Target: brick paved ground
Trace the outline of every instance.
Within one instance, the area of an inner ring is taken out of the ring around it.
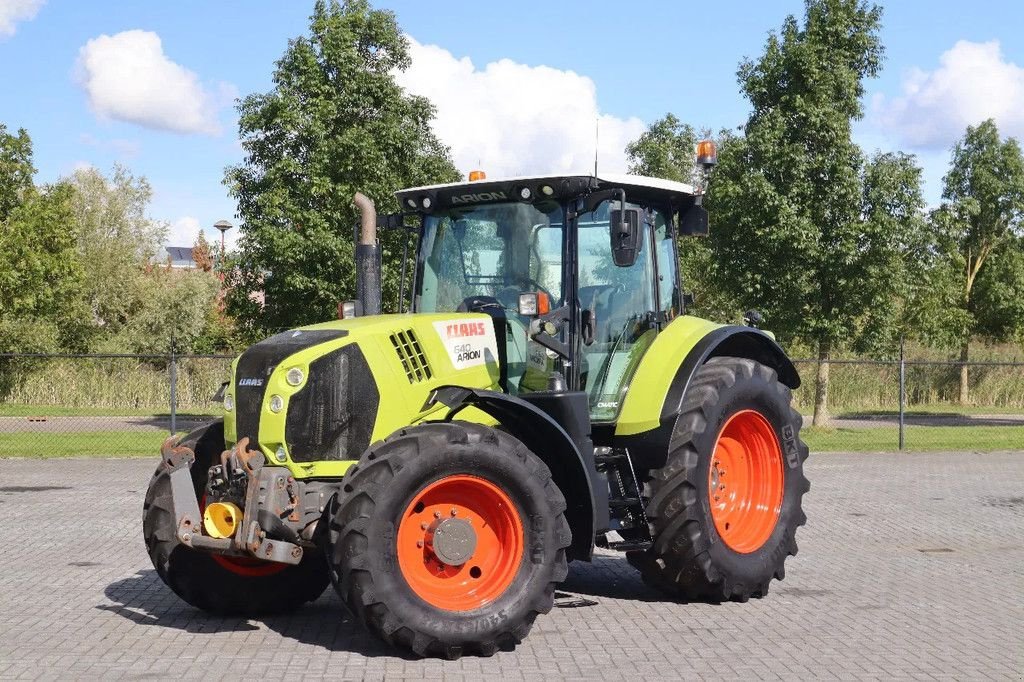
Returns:
[[[211,618],[182,604],[156,577],[143,550],[140,534],[141,501],[153,462],[136,460],[0,461],[0,678],[291,678],[327,675],[339,678],[507,679],[852,678],[1020,678],[1024,672],[1024,453],[904,455],[818,455],[807,464],[813,488],[805,504],[811,523],[798,534],[802,552],[788,563],[786,582],[775,584],[768,598],[741,605],[675,604],[646,588],[620,556],[602,555],[591,565],[573,565],[564,591],[597,601],[596,605],[558,609],[539,619],[527,641],[514,652],[450,662],[401,658],[343,618],[338,600],[330,593],[297,614],[260,621]]]

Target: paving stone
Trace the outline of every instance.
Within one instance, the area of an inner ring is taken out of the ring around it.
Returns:
[[[825,454],[813,456],[806,466],[813,487],[804,502],[809,522],[797,535],[801,553],[787,562],[787,580],[774,584],[768,597],[745,604],[679,604],[646,587],[622,556],[602,551],[591,564],[575,562],[560,592],[595,600],[595,606],[556,609],[538,620],[529,638],[515,650],[486,659],[418,660],[399,655],[352,623],[331,591],[295,614],[257,620],[211,617],[187,606],[162,584],[149,563],[141,538],[141,500],[155,460],[0,460],[0,486],[27,491],[0,493],[4,549],[0,553],[0,679],[287,679],[325,677],[335,679],[741,679],[1022,679],[1024,662],[1024,452],[997,453]],[[58,485],[69,490],[30,489]]]

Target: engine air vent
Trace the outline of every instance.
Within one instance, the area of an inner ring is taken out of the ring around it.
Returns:
[[[425,355],[413,330],[409,329],[391,334],[390,339],[402,364],[410,383],[417,383],[431,378],[432,373]]]

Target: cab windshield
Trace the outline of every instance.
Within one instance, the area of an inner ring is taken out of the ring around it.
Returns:
[[[426,216],[424,227],[423,260],[417,309],[422,312],[455,312],[466,299],[477,297],[493,298],[505,308],[516,310],[519,294],[526,291],[540,291],[549,294],[553,308],[562,304],[563,209],[557,202],[533,205],[517,202],[453,209],[443,214]]]

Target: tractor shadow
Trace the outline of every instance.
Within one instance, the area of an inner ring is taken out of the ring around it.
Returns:
[[[215,616],[193,608],[178,598],[160,579],[155,570],[146,569],[133,576],[115,581],[105,588],[104,594],[113,604],[97,605],[96,609],[115,614],[140,625],[183,631],[195,635],[208,635],[220,633],[251,632],[260,630],[259,623],[282,636],[305,644],[335,651],[345,651],[369,657],[383,656],[415,660],[414,656],[390,647],[354,622],[330,586],[319,599],[291,613],[254,618]]]
[[[679,600],[671,597],[645,584],[642,580],[638,571],[630,565],[623,554],[595,554],[591,563],[577,561],[570,564],[568,578],[559,585],[556,595],[555,608],[567,608],[590,605],[573,603],[569,597],[580,596],[595,599],[610,599],[656,603],[683,603]]]

